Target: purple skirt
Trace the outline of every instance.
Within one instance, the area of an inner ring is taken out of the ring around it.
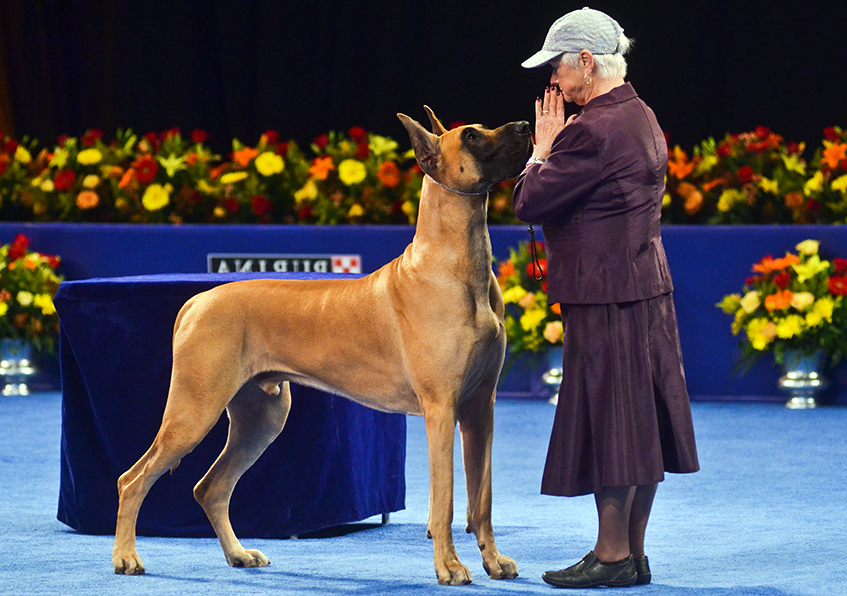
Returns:
[[[618,304],[592,305],[562,305],[562,317],[565,324],[563,378],[541,488],[543,495],[573,496],[596,493],[605,488],[647,485],[664,480],[664,472],[689,473],[699,470],[689,399],[685,382],[675,311],[671,293],[648,300]]]

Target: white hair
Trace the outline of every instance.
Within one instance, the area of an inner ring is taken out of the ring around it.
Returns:
[[[594,54],[595,68],[593,72],[593,76],[598,79],[604,79],[625,78],[627,71],[627,65],[624,55],[629,52],[634,42],[622,33],[618,38],[618,48],[615,54]],[[563,53],[560,60],[573,69],[578,69],[579,53]]]

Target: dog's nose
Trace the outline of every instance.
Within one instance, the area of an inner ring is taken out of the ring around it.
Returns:
[[[531,127],[528,121],[520,121],[515,123],[514,129],[516,133],[521,135],[530,136],[531,134]]]

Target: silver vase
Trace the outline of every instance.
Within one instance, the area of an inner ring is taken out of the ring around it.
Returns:
[[[32,360],[33,349],[30,343],[22,339],[7,339],[0,340],[0,381],[2,385],[0,392],[3,396],[29,395],[30,391],[29,385],[31,377],[37,372]]]
[[[558,399],[558,395],[563,375],[563,348],[559,346],[548,349],[545,355],[545,361],[547,369],[542,375],[542,380],[549,390],[549,404],[557,405]]]
[[[805,409],[816,408],[818,404],[818,395],[827,388],[828,382],[822,375],[823,366],[825,361],[825,355],[822,351],[810,355],[797,351],[788,351],[785,355],[783,366],[784,374],[779,378],[778,385],[781,390],[789,395],[790,399],[786,403],[786,407],[793,409]]]

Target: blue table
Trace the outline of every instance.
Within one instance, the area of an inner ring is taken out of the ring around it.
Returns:
[[[59,520],[82,533],[113,534],[117,511],[116,479],[148,449],[159,427],[166,400],[172,361],[171,336],[176,313],[189,297],[225,282],[258,277],[254,274],[169,274],[63,282],[54,300],[61,320],[60,360],[63,396]],[[404,415],[382,413],[319,391],[292,385],[292,408],[284,431],[239,482],[232,499],[231,518],[235,530],[241,537],[271,538],[298,535],[403,509],[405,496],[404,475],[406,428]],[[215,536],[202,510],[193,498],[192,489],[224,447],[227,429],[226,415],[172,475],[164,475],[153,487],[140,512],[137,531],[141,535],[198,537]],[[312,279],[333,274],[265,274],[261,277]]]

